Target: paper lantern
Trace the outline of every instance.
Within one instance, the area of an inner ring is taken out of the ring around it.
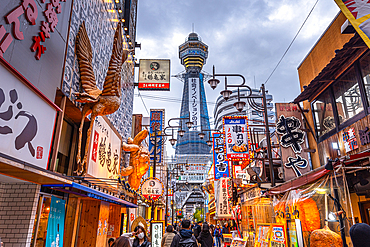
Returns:
[[[302,230],[305,231],[311,232],[315,230],[320,229],[321,224],[320,223],[320,215],[316,203],[313,199],[309,198],[307,199],[299,199],[294,205],[296,209],[294,210],[298,210],[299,214],[299,218],[301,221],[302,226]]]
[[[340,235],[332,231],[326,226],[322,229],[319,229],[312,232],[310,238],[310,246],[313,247],[341,247],[342,245],[342,240]]]

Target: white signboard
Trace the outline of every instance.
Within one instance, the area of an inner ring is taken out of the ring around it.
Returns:
[[[229,178],[222,177],[217,183],[217,187],[216,204],[216,211],[217,215],[216,216],[220,218],[231,218],[231,215],[229,203],[229,197],[228,193],[229,189],[229,184],[228,182]]]
[[[194,175],[183,175],[179,176],[179,180],[182,181],[192,181],[192,182],[196,181],[203,182],[206,178],[206,174],[200,174],[196,175],[192,174]]]
[[[151,224],[152,240],[152,247],[161,247],[161,245],[163,234],[163,222],[154,222]]]
[[[36,94],[26,85],[4,67],[0,65],[0,152],[7,155],[47,170],[47,168],[50,152],[51,143],[56,115],[56,110]]]
[[[186,174],[187,173],[208,173],[209,167],[208,167],[204,165],[200,165],[194,164],[196,165],[188,164],[190,165],[185,165]]]
[[[99,116],[95,119],[91,134],[91,141],[89,150],[88,163],[88,174],[94,177],[99,178],[105,178],[116,179],[119,174],[119,170],[121,147],[121,140],[119,136],[115,133],[103,116]]]
[[[139,64],[139,90],[163,90],[170,91],[170,59],[140,59]]]
[[[151,177],[149,178],[148,178],[141,183],[140,190],[141,194],[148,200],[152,200],[156,201],[157,200],[163,195],[164,191],[164,187],[163,183],[157,178],[155,177]]]
[[[188,90],[189,94],[189,103],[190,121],[194,122],[193,123],[193,127],[189,129],[191,130],[189,131],[200,131],[201,122],[200,121],[200,106],[201,108],[200,101],[200,85],[199,78],[189,78],[188,84],[189,86]]]

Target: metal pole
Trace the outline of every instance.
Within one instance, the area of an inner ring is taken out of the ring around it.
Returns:
[[[168,165],[166,170],[167,174],[167,180],[166,195],[166,200],[165,215],[165,228],[167,225],[168,221],[167,217],[168,207],[168,195],[169,179],[169,172]]]
[[[342,216],[343,215],[338,215],[340,225],[340,229],[342,241],[343,243],[343,247],[348,247],[346,240],[344,228],[345,228],[344,222]],[[338,213],[341,209],[341,205],[340,207],[339,199],[338,188],[334,188],[333,191],[334,189],[335,202],[334,200]]]
[[[273,187],[275,186],[275,182],[273,164],[271,148],[271,144],[269,126],[268,116],[267,107],[266,96],[265,87],[263,83],[261,87],[263,97],[263,101],[265,126],[266,132],[265,130],[266,135],[267,149],[268,153],[269,167],[270,172],[271,186]]]

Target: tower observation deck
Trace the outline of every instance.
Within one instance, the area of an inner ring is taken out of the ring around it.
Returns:
[[[177,136],[176,154],[177,158],[183,157],[185,162],[186,157],[193,157],[195,153],[204,156],[210,156],[210,148],[206,143],[209,132],[206,132],[206,136],[202,141],[197,134],[203,129],[210,129],[209,118],[204,87],[204,79],[206,75],[202,71],[203,66],[206,62],[208,55],[208,47],[201,39],[197,33],[193,32],[189,34],[184,43],[179,46],[179,56],[181,63],[185,68],[184,72],[177,76],[179,78],[184,82],[180,118],[185,118],[190,116],[190,119],[194,124],[190,130],[183,126],[186,131],[183,137]],[[203,163],[203,161],[198,163]]]

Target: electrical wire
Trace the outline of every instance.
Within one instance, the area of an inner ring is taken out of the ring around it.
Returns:
[[[139,94],[135,95],[135,96],[139,96],[150,99],[155,100],[165,101],[169,102],[178,103],[182,103],[182,100],[178,98],[161,97],[160,96],[148,95],[137,95]],[[212,102],[206,102],[207,105],[216,105],[216,103]],[[189,101],[187,101],[187,102],[191,102]],[[185,101],[186,103],[186,99]]]
[[[316,6],[319,0],[317,0],[311,10],[306,18],[299,29],[295,36],[286,50],[277,64],[267,79],[264,84],[266,85],[269,80],[274,73],[289,50],[297,37],[303,27],[311,14]]]
[[[139,95],[145,108],[148,115],[150,115],[150,114],[143,99],[140,93],[140,91],[138,91],[138,95]]]

